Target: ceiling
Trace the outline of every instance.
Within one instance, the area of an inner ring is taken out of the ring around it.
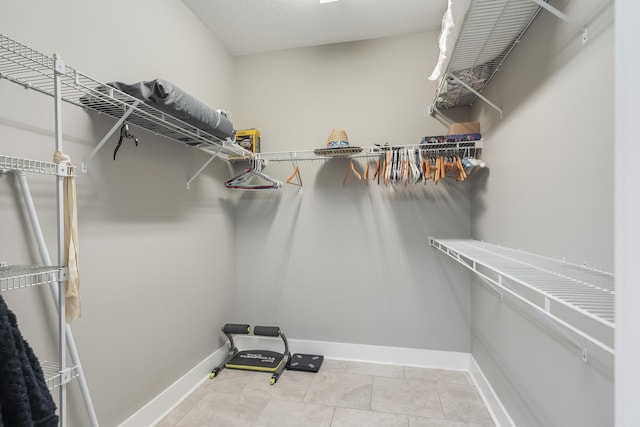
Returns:
[[[440,29],[442,18],[447,6],[447,0],[340,0],[322,4],[319,0],[182,0],[185,5],[218,37],[232,55],[242,55],[259,53],[290,48],[312,46],[409,34]]]

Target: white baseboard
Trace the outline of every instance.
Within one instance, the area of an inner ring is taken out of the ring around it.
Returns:
[[[470,353],[394,347],[344,343],[298,340],[289,340],[289,349],[291,353],[318,354],[328,359],[418,367],[463,371],[469,371],[498,427],[515,426]],[[207,379],[212,367],[221,363],[229,350],[226,345],[217,350],[122,423],[118,427],[136,427],[142,425],[155,425],[174,409],[194,390]],[[256,348],[283,352],[283,342],[279,339],[251,336],[235,336],[236,346],[241,349]]]
[[[159,422],[174,409],[200,385],[204,381],[207,379],[213,367],[221,364],[229,349],[225,346],[218,349],[211,355],[206,358],[131,416],[118,426],[123,427],[153,426]]]
[[[469,372],[472,379],[491,415],[496,427],[515,427],[515,424],[511,418],[493,389],[473,356],[471,354],[470,359],[470,363]]]
[[[289,349],[291,353],[315,354],[322,355],[328,359],[409,366],[465,371],[469,370],[470,357],[469,353],[384,346],[301,340],[289,340]],[[275,338],[268,338],[250,335],[234,337],[238,348],[257,348],[282,352],[283,348],[282,340]]]

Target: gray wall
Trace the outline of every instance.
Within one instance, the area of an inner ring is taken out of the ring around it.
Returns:
[[[73,323],[72,327],[101,426],[116,426],[222,345],[218,332],[220,325],[232,316],[234,304],[233,246],[234,242],[232,214],[221,183],[229,175],[227,164],[216,161],[187,191],[186,181],[209,157],[141,130],[133,131],[142,141],[137,149],[130,140],[122,146],[115,163],[111,158],[116,139],[112,138],[91,162],[89,174],[78,173],[77,183],[83,318]],[[4,1],[0,18],[0,32],[44,53],[60,53],[68,65],[102,81],[120,80],[129,82],[163,77],[193,93],[210,105],[232,109],[232,58],[181,2],[173,0],[94,2],[69,0],[54,2]],[[0,90],[0,153],[49,161],[53,153],[53,99],[1,79]],[[47,323],[52,313],[48,289],[28,289],[2,294],[17,315],[21,329],[42,360],[56,360],[53,323]],[[37,263],[37,253],[17,197],[12,176],[0,175],[1,236],[0,259],[13,263]],[[64,106],[64,148],[77,166],[115,122],[95,115],[74,106]],[[55,247],[53,212],[55,188],[53,178],[30,175],[29,179],[51,252]],[[88,426],[75,381],[71,381],[69,409],[73,426]],[[158,30],[158,17],[171,17],[171,32]]]
[[[426,243],[428,235],[471,236],[469,185],[443,181],[437,188],[414,186],[397,190],[351,181],[344,189],[341,184],[347,164],[342,161],[301,163],[304,185],[303,194],[290,185],[277,195],[228,192],[220,185],[232,172],[227,164],[217,161],[186,191],[185,180],[205,162],[206,155],[138,130],[141,147],[124,144],[115,163],[110,159],[115,142],[111,140],[77,179],[82,281],[83,316],[72,327],[101,425],[111,426],[121,422],[223,344],[217,329],[225,322],[276,323],[292,338],[469,352],[469,275],[458,269],[444,270]],[[98,20],[94,4],[69,0],[55,5],[6,2],[0,22],[2,33],[42,52],[58,52],[69,65],[101,81],[136,81],[163,76],[210,104],[231,109],[237,128],[256,126],[263,131],[264,150],[322,148],[332,127],[346,128],[353,145],[417,143],[424,135],[443,133],[445,126],[425,115],[432,88],[425,78],[435,58],[435,33],[392,39],[289,51],[261,57],[231,58],[179,1],[111,5],[112,10],[128,11]],[[1,80],[0,124],[3,154],[47,160],[53,153],[53,102],[50,98]],[[56,360],[53,315],[47,289],[21,291],[3,295],[21,320],[21,328],[42,360]],[[38,262],[11,175],[2,175],[2,241],[0,259],[14,263]],[[114,123],[71,106],[64,106],[64,148],[78,165]],[[49,177],[29,176],[34,196],[50,247],[55,243],[53,182]],[[87,425],[75,382],[70,387],[71,425]],[[153,16],[172,16],[175,32],[158,32],[153,20],[140,19],[153,7]],[[267,171],[284,180],[292,172],[290,163],[270,164]]]
[[[490,168],[484,179],[478,181],[472,205],[472,230],[475,238],[591,266],[613,272],[613,118],[613,1],[592,0],[583,2],[553,1],[556,7],[589,27],[589,42],[583,46],[578,33],[571,27],[543,10],[485,94],[504,109],[504,117],[500,120],[496,112],[479,102],[472,111],[473,118],[481,121],[485,145],[483,156]],[[582,364],[579,350],[519,305],[509,300],[503,303],[478,280],[472,282],[472,352],[518,426],[601,426],[613,424],[613,358],[587,346],[592,351],[589,364]]]
[[[280,325],[290,338],[394,346],[436,350],[469,351],[469,276],[464,270],[440,268],[442,260],[426,243],[429,235],[470,237],[470,206],[469,185],[452,180],[438,184],[399,186],[395,189],[351,179],[341,186],[349,162],[341,160],[299,162],[304,188],[287,186],[281,194],[243,194],[236,204],[237,319],[251,323]],[[418,143],[423,136],[444,133],[444,125],[426,114],[432,86],[426,78],[436,59],[436,32],[409,36],[282,51],[237,58],[235,123],[240,127],[255,127],[263,131],[262,151],[307,150],[323,147],[332,128],[345,128],[352,146]],[[293,169],[292,162],[268,163],[265,172],[285,181]],[[356,166],[363,172],[365,161],[360,160]]]
[[[612,31],[610,2],[553,2],[590,26],[591,41],[583,48],[568,26],[542,13],[487,93],[506,110],[502,120],[479,103],[471,115],[482,122],[489,173],[471,185],[454,183],[391,189],[352,180],[341,186],[347,164],[340,160],[300,163],[304,189],[288,186],[278,194],[224,192],[220,183],[242,167],[216,162],[186,191],[184,182],[207,158],[200,153],[142,132],[142,147],[124,146],[116,163],[110,159],[113,141],[93,160],[89,174],[78,176],[78,185],[84,317],[72,325],[101,423],[107,426],[121,422],[221,345],[218,327],[227,320],[280,325],[291,338],[472,352],[518,425],[609,425],[612,419],[613,391],[610,359],[595,352],[589,365],[580,362],[578,353],[513,303],[501,304],[463,270],[427,247],[427,236],[477,238],[613,270],[612,128]],[[232,58],[179,1],[111,2],[109,12],[97,10],[96,2],[69,1],[29,3],[5,1],[0,19],[1,32],[43,52],[60,52],[67,63],[97,79],[130,81],[163,77],[193,92],[206,103],[231,109],[236,128],[257,127],[263,132],[263,151],[321,148],[332,127],[346,128],[352,145],[415,143],[423,136],[442,133],[446,127],[425,114],[435,86],[426,80],[436,59],[436,33]],[[52,99],[0,80],[0,145],[2,154],[47,159],[52,155]],[[47,290],[26,290],[3,295],[21,319],[21,328],[43,360],[56,358]],[[37,261],[10,176],[0,175],[1,236],[0,259],[16,263]],[[113,123],[68,105],[65,109],[65,150],[79,164]],[[53,186],[48,178],[29,177],[46,235],[53,242]],[[71,391],[72,425],[87,425],[74,384]],[[270,163],[265,171],[283,180],[290,176],[291,163]],[[174,32],[160,32],[148,14],[173,17]]]

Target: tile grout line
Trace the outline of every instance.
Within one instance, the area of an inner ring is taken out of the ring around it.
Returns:
[[[372,376],[371,386],[371,390],[369,402],[369,406],[368,410],[370,411],[373,411],[373,397],[375,381],[375,376]]]
[[[329,423],[329,427],[331,427],[333,423],[335,416],[336,408],[337,407],[332,405],[332,411],[331,418]]]
[[[423,378],[412,371],[407,366],[397,365],[401,370],[401,376],[388,376],[389,371],[383,370],[369,370],[370,366],[354,370],[349,368],[357,367],[356,363],[348,362],[346,366],[336,371],[335,375],[340,376],[344,374],[368,377],[370,381],[370,392],[368,408],[345,407],[334,404],[319,404],[331,409],[329,420],[329,426],[339,421],[340,417],[336,418],[338,408],[344,408],[380,414],[402,416],[405,424],[410,427],[411,414],[403,412],[374,411],[373,406],[373,401],[376,384],[379,388],[386,384],[385,378],[397,378],[407,382],[414,380],[422,380],[433,384],[437,393],[438,401],[442,416],[441,421],[463,421],[446,418],[442,394],[447,390],[442,390],[439,384],[451,384],[468,387],[478,393],[477,387],[469,383],[470,379],[468,375],[463,376],[464,381],[460,383],[457,377],[439,377],[439,371],[435,371],[427,378]],[[290,398],[281,399],[272,395],[267,399],[267,404],[251,423],[253,427],[260,425],[261,419],[265,414],[265,409],[276,401],[284,400],[297,403],[297,399],[290,400]],[[312,387],[318,375],[312,375],[309,381],[304,381],[304,387],[298,395],[302,397],[303,405],[310,394]],[[170,425],[176,427],[181,424],[205,397],[201,396],[195,404],[191,406],[187,412],[178,420]],[[239,390],[240,395],[248,394],[247,388],[253,383],[250,381]],[[445,378],[445,381],[438,381]],[[414,415],[422,418],[422,416]]]

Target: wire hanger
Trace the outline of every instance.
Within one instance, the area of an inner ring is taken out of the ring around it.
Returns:
[[[230,179],[224,183],[226,188],[247,190],[251,191],[266,190],[275,190],[280,188],[283,186],[282,182],[267,175],[261,172],[263,166],[263,162],[259,160],[255,161],[252,161],[252,166],[244,171],[240,174]]]
[[[130,139],[134,139],[135,145],[138,146],[139,142],[138,138],[133,135],[129,130],[129,125],[125,122],[124,122],[120,130],[120,135],[119,140],[113,154],[113,159],[115,162],[117,153],[122,144],[123,140],[126,138]]]

